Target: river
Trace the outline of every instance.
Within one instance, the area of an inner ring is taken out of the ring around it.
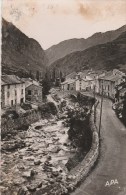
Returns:
[[[76,152],[72,148],[67,136],[68,127],[64,127],[63,120],[59,120],[55,117],[49,119],[41,120],[31,125],[26,132],[21,131],[14,137],[13,137],[8,141],[4,140],[2,143],[2,148],[4,149],[2,153],[2,173],[1,190],[2,194],[7,195],[15,195],[19,194],[23,195],[24,192],[28,190],[32,192],[36,191],[40,187],[44,189],[45,188],[53,183],[54,179],[52,179],[52,174],[57,174],[64,182],[68,173],[67,169],[65,165],[69,158]],[[13,146],[16,140],[21,140],[25,143],[25,147],[20,147],[13,151],[13,150],[8,151],[7,148],[11,148],[11,143]]]

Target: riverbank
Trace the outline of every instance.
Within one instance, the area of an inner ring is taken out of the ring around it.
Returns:
[[[82,158],[78,160],[77,154],[80,150],[79,144],[75,146],[73,143],[77,143],[72,139],[68,139],[68,133],[70,129],[70,125],[68,121],[69,116],[69,112],[72,108],[75,114],[76,109],[78,110],[81,106],[77,102],[73,101],[73,96],[66,99],[62,100],[59,106],[60,112],[58,112],[57,116],[51,116],[47,119],[40,119],[38,122],[31,124],[27,131],[18,130],[18,134],[14,135],[10,140],[3,140],[2,145],[2,157],[3,161],[2,168],[2,193],[5,195],[10,195],[14,194],[19,195],[39,195],[44,194],[49,195],[58,194],[56,195],[65,194],[72,190],[75,186],[73,182],[73,176],[72,179],[69,170],[68,172],[67,166],[70,159],[76,158],[77,162],[76,161],[75,166],[72,161],[72,169],[82,161],[84,157],[87,153],[91,146],[85,150],[85,140],[82,144],[84,143],[84,147],[82,147]],[[87,109],[80,112],[87,115],[82,115],[82,120],[84,123],[85,119],[84,117],[91,113],[88,110],[91,105],[89,106],[85,105]],[[83,132],[83,128],[81,126],[78,135],[81,136]],[[77,129],[75,124],[75,129]]]
[[[68,176],[68,171],[65,165],[70,157],[75,153],[75,149],[71,145],[67,135],[68,128],[62,125],[63,120],[59,120],[55,117],[49,119],[41,120],[31,125],[27,131],[28,132],[21,132],[15,137],[9,141],[3,141],[2,144],[2,179],[1,177],[2,183],[2,194],[6,195],[19,194],[17,195],[28,194],[30,193],[33,194],[38,190],[41,189],[42,195],[45,191],[49,195],[51,186],[53,185],[53,192],[54,190],[54,184],[58,185],[66,182],[67,174]],[[10,147],[15,144],[15,140],[19,140],[26,144],[20,148],[16,148]]]

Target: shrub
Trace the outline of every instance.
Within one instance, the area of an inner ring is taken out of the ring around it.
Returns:
[[[29,110],[33,108],[32,107],[31,104],[25,103],[24,102],[21,106],[21,108],[25,110]]]
[[[54,103],[53,102],[49,102],[38,106],[38,110],[40,111],[42,115],[49,114],[53,114],[54,116],[57,112],[57,109]]]
[[[92,107],[95,102],[95,98],[87,96],[84,95],[79,92],[78,91],[77,98],[77,99],[80,105],[89,105],[87,106]]]
[[[16,119],[20,116],[19,115],[15,110],[10,110],[12,109],[8,110],[2,115],[2,118],[9,118]]]
[[[54,103],[53,102],[49,102],[48,101],[47,106],[49,106],[51,114],[56,115],[57,113],[57,109]]]
[[[43,114],[45,113],[49,113],[50,112],[49,108],[46,103],[44,104],[42,104],[38,106],[38,110]]]
[[[24,130],[24,131],[28,130],[30,124],[23,124],[19,127],[17,127],[17,130]]]
[[[88,109],[85,107],[79,107],[79,105],[76,109],[76,107],[73,109],[68,110],[68,123],[70,126],[70,128],[68,132],[69,139],[73,141],[72,142],[78,147],[81,147],[87,150],[90,148],[91,144],[92,136],[91,131],[89,125],[89,120]]]

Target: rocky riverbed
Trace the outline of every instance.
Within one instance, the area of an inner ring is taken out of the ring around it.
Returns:
[[[2,195],[28,195],[33,194],[37,195],[41,194],[46,195],[56,194],[55,190],[60,189],[59,195],[61,191],[67,193],[67,189],[69,184],[67,175],[68,171],[65,165],[70,157],[75,154],[76,150],[77,149],[73,149],[67,135],[68,127],[64,127],[62,119],[57,119],[57,117],[53,117],[49,119],[40,120],[39,122],[32,124],[26,132],[21,131],[15,136],[8,135],[2,142],[2,147],[1,178],[1,187],[0,185]],[[64,186],[67,185],[67,188]]]

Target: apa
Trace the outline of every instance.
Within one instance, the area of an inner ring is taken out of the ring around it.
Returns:
[[[108,187],[106,186],[110,187],[112,185],[119,184],[118,180],[116,179],[114,180],[109,181],[111,182],[108,181],[106,182],[105,187]]]

